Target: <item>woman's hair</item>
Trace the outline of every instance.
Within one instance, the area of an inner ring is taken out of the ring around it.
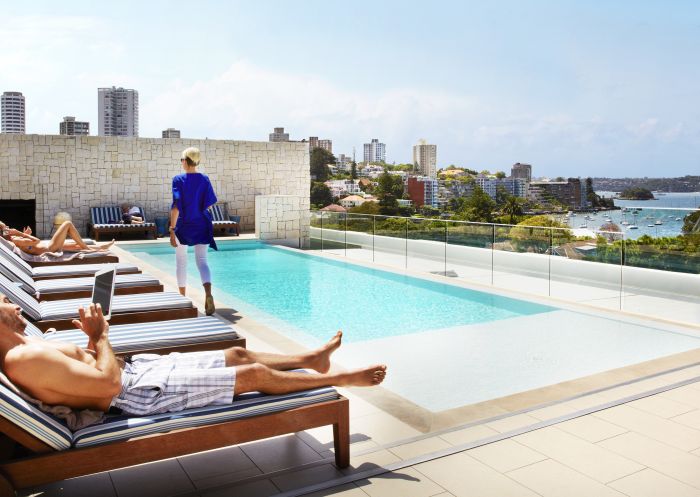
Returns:
[[[181,159],[186,161],[187,165],[191,167],[199,165],[200,159],[200,150],[195,147],[188,147],[182,152]]]

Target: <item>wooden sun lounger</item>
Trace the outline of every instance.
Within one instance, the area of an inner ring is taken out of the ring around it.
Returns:
[[[169,309],[135,312],[113,313],[110,320],[110,324],[129,324],[147,322],[192,318],[198,316],[198,311],[196,307],[191,308]],[[47,320],[35,321],[33,324],[43,331],[53,328],[57,330],[65,330],[74,328],[72,320],[76,318],[67,318],[65,319]]]
[[[335,462],[340,469],[349,466],[349,401],[341,395],[333,399],[255,416],[142,436],[78,448],[55,449],[28,431],[19,423],[0,417],[0,430],[6,443],[2,444],[5,449],[0,460],[0,497],[14,496],[17,489],[35,486],[69,478],[77,477],[196,453],[329,425],[333,426]]]
[[[65,291],[58,293],[40,294],[38,298],[39,302],[79,298],[88,298],[92,296],[92,290],[82,290],[78,291]],[[151,285],[121,287],[116,287],[114,293],[116,295],[125,295],[143,293],[152,293],[164,291],[164,286],[161,284],[155,284]]]
[[[75,258],[63,261],[59,260],[53,261],[24,261],[32,267],[56,266],[63,265],[99,264],[106,263],[118,263],[119,259],[116,255],[105,255],[103,256],[95,256],[83,258]]]

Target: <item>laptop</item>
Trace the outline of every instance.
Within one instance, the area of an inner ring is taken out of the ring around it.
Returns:
[[[101,270],[95,274],[95,279],[92,297],[92,303],[101,305],[102,311],[104,315],[105,319],[109,320],[111,316],[112,300],[113,300],[116,276],[116,270],[115,266],[111,265],[105,269]]]

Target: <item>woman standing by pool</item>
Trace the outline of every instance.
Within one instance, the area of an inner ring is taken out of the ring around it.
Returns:
[[[205,304],[205,311],[208,316],[215,312],[214,302],[211,291],[211,276],[209,267],[207,263],[207,246],[218,250],[213,237],[213,229],[212,218],[208,208],[216,203],[217,199],[210,181],[206,175],[197,172],[196,169],[200,161],[200,150],[194,147],[189,147],[182,152],[181,163],[185,172],[174,177],[172,182],[173,198],[170,219],[170,244],[176,248],[176,276],[180,293],[184,296],[186,291],[186,284],[187,246],[194,246],[196,263],[206,295]]]

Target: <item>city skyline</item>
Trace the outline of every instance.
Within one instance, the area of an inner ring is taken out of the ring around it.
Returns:
[[[680,176],[697,172],[700,153],[700,109],[693,86],[700,69],[690,62],[700,46],[700,7],[689,1],[674,2],[673,9],[651,1],[625,5],[501,1],[491,4],[438,2],[429,9],[400,8],[396,1],[371,6],[377,15],[368,20],[364,15],[371,4],[327,5],[312,1],[303,10],[283,4],[258,5],[251,2],[203,3],[192,13],[184,2],[156,2],[106,13],[86,2],[16,4],[4,6],[6,35],[0,61],[5,69],[2,91],[22,91],[26,99],[26,133],[56,134],[56,120],[72,114],[97,124],[96,87],[118,86],[137,89],[140,95],[139,136],[158,137],[167,126],[187,130],[187,137],[266,141],[272,126],[284,125],[294,140],[319,134],[332,140],[334,149],[347,152],[376,136],[387,145],[387,162],[408,163],[416,140],[424,136],[440,148],[438,168],[452,164],[477,169],[502,170],[517,162],[534,164],[541,176]],[[192,33],[205,29],[208,36],[173,35],[172,26],[181,26],[184,12]],[[164,39],[173,40],[175,50],[161,50]],[[365,69],[367,56],[377,63],[370,72]],[[420,64],[420,72],[405,69]],[[416,31],[430,36],[414,37]]]

